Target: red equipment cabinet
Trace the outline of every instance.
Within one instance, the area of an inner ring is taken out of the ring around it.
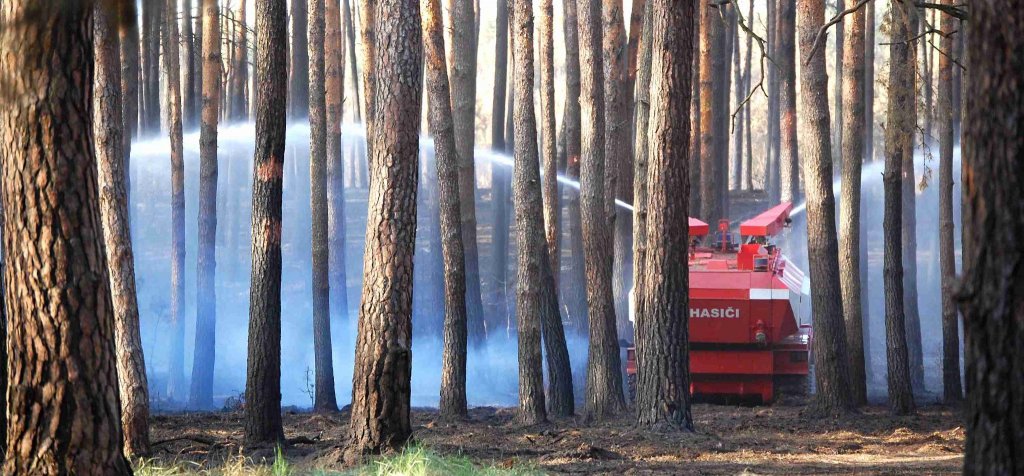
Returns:
[[[810,324],[799,324],[790,300],[803,292],[804,274],[785,259],[779,249],[770,244],[770,238],[781,233],[787,223],[792,204],[784,202],[741,224],[739,231],[743,244],[734,243],[727,220],[720,223],[718,236],[710,246],[692,246],[689,255],[689,289],[690,293],[689,330],[691,393],[698,397],[721,397],[767,403],[774,401],[779,386],[797,387],[786,391],[806,391],[811,335]],[[700,220],[689,218],[690,239],[706,237],[710,227]],[[627,373],[632,386],[637,368],[635,348],[627,349]]]

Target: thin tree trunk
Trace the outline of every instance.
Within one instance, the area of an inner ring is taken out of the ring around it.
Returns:
[[[332,351],[330,309],[327,178],[327,146],[328,126],[326,114],[325,37],[325,0],[310,0],[308,7],[309,83],[308,114],[310,126],[310,186],[312,271],[313,329],[315,372],[315,383],[314,412],[332,412],[338,409],[335,395]]]
[[[141,130],[143,134],[152,134],[158,132],[160,127],[159,96],[159,56],[162,13],[165,3],[161,0],[143,0],[143,50],[142,54],[143,68],[142,109]]]
[[[3,183],[3,255],[9,262],[5,268],[7,329],[7,411],[4,474],[132,474],[123,450],[115,350],[116,333],[104,249],[92,124],[93,50],[93,3],[68,3],[57,9],[47,1],[6,1],[0,9],[0,78],[6,103],[0,110],[0,173]],[[113,18],[98,19],[108,39],[99,61],[117,59]],[[100,145],[114,156],[120,151],[119,121],[105,124],[113,134]],[[115,100],[103,108],[114,116],[121,105]],[[117,11],[113,3],[97,6],[113,17]],[[111,93],[119,88],[119,81],[112,79],[105,84]],[[107,72],[116,75],[116,63],[106,62]],[[59,62],[39,58],[60,58]]]
[[[337,0],[328,0],[325,7],[326,23],[326,39],[325,62],[326,80],[327,160],[327,172],[328,227],[330,308],[333,322],[345,327],[349,320],[349,314],[345,246],[346,229],[345,224],[345,177],[343,163],[343,146],[341,130],[343,119],[346,38],[343,33],[342,17]]]
[[[621,0],[602,0],[602,51],[605,68],[604,84],[605,94],[605,155],[606,159],[605,176],[605,200],[607,217],[611,220],[613,261],[612,280],[617,335],[632,336],[633,330],[628,316],[629,291],[632,286],[631,256],[632,244],[632,216],[624,208],[621,214],[615,203],[616,199],[632,200],[633,176],[633,159],[630,138],[632,131],[630,120],[633,110],[633,90],[626,90],[629,83],[628,72],[628,48]]]
[[[650,88],[654,97],[651,110],[650,124],[653,135],[646,178],[646,215],[643,221],[646,248],[643,274],[637,276],[636,303],[638,383],[637,388],[637,421],[639,425],[656,427],[663,426],[693,430],[689,391],[688,290],[688,195],[689,130],[688,117],[692,75],[691,66],[695,2],[671,2],[667,0],[652,0],[654,5],[652,84]]]
[[[866,18],[865,25],[865,72],[864,85],[865,125],[864,156],[866,162],[874,162],[874,123],[875,59],[875,31],[876,27],[875,10],[875,3],[871,1],[864,6]]]
[[[733,149],[729,155],[728,190],[742,190],[743,159],[744,125],[742,111],[738,112],[737,117],[732,117],[732,109],[727,103],[727,110],[730,115],[729,120],[729,130],[733,139]],[[737,107],[743,101],[745,94],[745,84],[743,80],[743,73],[739,38],[738,17],[734,8],[731,29],[731,35],[732,47],[729,52],[733,63],[733,93]]]
[[[455,142],[449,85],[447,74],[443,33],[443,17],[439,0],[426,0],[424,13],[423,26],[426,65],[430,130],[435,142],[435,158],[437,165],[437,183],[439,191],[441,232],[444,264],[445,311],[444,320],[444,343],[442,361],[442,376],[440,400],[440,413],[444,418],[459,419],[467,417],[466,380],[467,340],[465,262],[462,241],[458,178],[458,160]]]
[[[753,191],[753,155],[751,121],[752,106],[749,104],[744,107],[743,116],[744,131],[746,135],[745,142],[745,147],[743,163],[742,184],[744,190]],[[752,62],[753,40],[753,35],[746,34],[746,51],[744,71],[744,92],[750,91],[752,87],[752,71],[751,66]],[[750,0],[747,15],[745,20],[749,26],[754,20],[754,0]],[[691,158],[694,157],[691,153]]]
[[[605,194],[615,192],[606,189],[605,124],[605,112],[603,76],[603,59],[601,55],[601,4],[596,0],[578,0],[577,7],[580,44],[581,84],[580,99],[582,114],[581,142],[582,146],[580,178],[581,190],[580,194],[589,325],[589,347],[587,369],[587,387],[585,417],[589,420],[602,420],[625,410],[612,285],[612,235],[610,231]]]
[[[246,1],[240,0],[234,25],[237,29],[234,39],[233,63],[229,97],[230,109],[228,113],[229,120],[238,121],[244,121],[248,119],[248,110],[245,91],[248,80],[248,58],[246,16]]]
[[[901,234],[902,226],[903,160],[908,144],[904,137],[912,132],[914,125],[912,116],[908,109],[914,107],[914,93],[911,72],[906,66],[912,59],[907,41],[910,36],[907,24],[907,7],[893,0],[891,4],[893,18],[890,51],[890,64],[887,121],[885,133],[885,171],[883,175],[885,197],[883,227],[884,239],[884,265],[883,276],[885,292],[885,314],[889,401],[891,410],[898,415],[910,414],[915,411],[908,358],[907,340],[904,310],[903,247]]]
[[[720,218],[729,218],[729,164],[730,152],[729,148],[730,120],[731,60],[735,35],[733,31],[736,27],[734,5],[729,4],[721,6],[719,14],[724,22],[721,36],[719,36],[721,56],[714,58],[713,63],[719,68],[716,73],[718,87],[716,89],[716,105],[714,110],[715,120],[716,167],[717,181],[715,190],[720,210]]]
[[[371,174],[364,265],[365,272],[356,343],[349,443],[346,452],[346,460],[354,462],[367,454],[396,449],[411,437],[410,410],[412,273],[416,222],[415,214],[422,69],[422,42],[419,3],[415,0],[382,0],[374,6],[373,16],[367,19],[373,23],[374,36],[383,47],[373,62],[374,76],[390,87],[375,89],[374,107],[368,108],[368,119],[379,126],[369,138]]]
[[[646,256],[648,250],[646,230],[647,206],[647,183],[650,142],[648,135],[650,128],[649,120],[651,104],[650,98],[653,55],[653,0],[645,5],[643,29],[638,50],[638,68],[636,94],[636,106],[634,146],[635,153],[634,174],[634,216],[633,239],[634,271],[634,288],[647,273]],[[699,55],[694,47],[691,56],[694,68]],[[694,11],[693,27],[697,29],[699,22],[699,14]],[[689,136],[692,157],[693,133]],[[693,34],[692,43],[697,43],[697,36]],[[691,70],[691,82],[695,79]],[[634,315],[640,310],[635,308]],[[695,117],[700,117],[691,115],[691,120]],[[634,308],[636,303],[634,293]],[[691,86],[691,94],[694,92]]]
[[[800,199],[799,186],[799,162],[797,134],[796,85],[795,51],[794,46],[796,12],[795,7],[796,0],[779,0],[778,9],[778,26],[776,30],[777,46],[775,61],[778,67],[780,128],[779,158],[780,170],[780,200],[784,202],[794,202]]]
[[[542,204],[534,106],[533,100],[520,100],[515,103],[515,162],[513,182],[513,191],[518,257],[517,313],[519,369],[519,421],[524,424],[537,424],[546,421],[541,345],[542,286],[551,285],[552,281],[542,282],[541,261],[546,259],[543,232]],[[511,35],[515,60],[513,64],[515,92],[522,98],[531,98],[534,89],[533,10],[531,0],[514,0],[511,15]]]
[[[924,139],[927,140],[932,137],[932,130],[934,110],[933,107],[934,102],[933,79],[933,49],[930,41],[921,41],[920,51],[922,63],[921,79],[922,81],[922,93],[924,97],[923,108],[923,116],[922,123]],[[931,28],[937,27],[929,18],[934,11],[930,9],[926,10],[922,9],[919,13],[924,15],[924,19],[920,23],[920,28],[921,34]]]
[[[939,255],[941,272],[943,357],[942,361],[943,393],[945,402],[954,403],[962,401],[963,393],[961,382],[960,361],[959,322],[955,299],[957,281],[955,253],[953,207],[953,161],[954,147],[952,101],[952,74],[953,64],[947,56],[940,55],[939,60],[937,100],[937,117],[940,160],[939,169]],[[941,13],[941,30],[951,32],[957,28],[955,17]],[[958,41],[957,35],[943,37],[940,41],[941,51],[952,52],[954,42]],[[945,4],[952,6],[954,0],[945,0]]]
[[[910,115],[909,126],[904,132],[902,175],[902,220],[904,299],[905,321],[907,328],[907,342],[912,386],[916,392],[924,391],[923,347],[921,329],[917,283],[916,195],[917,184],[914,163],[914,155],[918,117],[917,105],[918,69],[916,43],[911,43],[908,61],[905,66],[908,70],[908,79],[911,90]],[[918,29],[918,9],[912,8],[907,11],[909,33],[908,38],[914,36]]]
[[[288,38],[286,0],[261,0],[256,3],[256,37],[254,78],[256,135],[253,170],[252,206],[252,261],[250,295],[245,423],[245,439],[249,444],[279,442],[283,440],[280,403],[281,349],[282,191],[285,150]]]
[[[963,157],[967,170],[963,182],[969,200],[963,205],[970,209],[964,228],[970,232],[969,242],[986,244],[970,247],[970,257],[965,259],[964,278],[957,297],[964,314],[967,366],[966,440],[964,474],[1024,474],[1024,437],[1024,367],[1024,267],[1024,203],[1021,199],[1021,189],[1024,184],[1024,136],[1021,132],[1024,83],[1020,53],[1024,45],[1020,27],[1024,21],[1024,14],[1017,3],[1001,0],[970,3],[968,71]]]
[[[636,79],[638,68],[638,60],[640,40],[644,26],[644,14],[648,0],[631,0],[631,11],[629,21],[629,25],[627,45],[627,53],[628,63],[626,72],[627,76],[627,84],[625,89],[630,100],[635,100]],[[631,191],[633,183],[632,177],[634,164],[631,163],[628,174],[630,178],[629,186]],[[622,199],[630,202],[633,198],[631,193]],[[635,115],[635,107],[630,113]],[[620,174],[620,178],[626,176]],[[620,179],[620,186],[622,182]]]
[[[203,12],[203,54],[204,62],[202,122],[200,132],[200,166],[197,280],[197,311],[193,367],[189,407],[196,409],[210,409],[213,405],[213,375],[216,350],[216,309],[215,276],[216,261],[215,252],[218,160],[217,153],[217,130],[219,117],[221,78],[221,49],[218,0],[202,0]]]
[[[842,189],[840,220],[840,253],[839,257],[843,312],[846,325],[847,348],[849,352],[850,388],[852,403],[858,406],[866,404],[867,400],[864,348],[863,303],[861,281],[861,251],[862,227],[861,172],[863,160],[864,124],[864,44],[865,10],[859,9],[845,23],[845,44],[843,50],[842,104],[841,109],[846,116],[839,124],[848,125],[837,133],[842,142]]]
[[[499,324],[509,330],[509,319],[506,288],[508,269],[507,265],[509,216],[507,206],[510,194],[509,173],[505,167],[492,164],[492,205],[494,216],[494,226],[492,234],[492,303],[494,307],[488,328],[488,332],[499,329]],[[505,137],[506,117],[506,100],[511,101],[512,92],[508,91],[509,87],[507,77],[509,61],[508,48],[508,36],[509,18],[506,0],[497,3],[494,90],[492,106],[491,141],[493,150],[498,151],[510,150],[506,141],[511,138]]]
[[[193,15],[192,0],[182,0],[182,11],[181,43],[184,47],[182,53],[184,61],[181,65],[182,69],[181,80],[181,89],[183,113],[183,128],[189,130],[197,126],[200,106],[199,91],[200,82],[196,80],[196,76],[201,74],[201,52],[201,43],[196,41],[198,31],[193,26]]]
[[[469,342],[475,348],[484,343],[486,337],[481,292],[477,235],[475,165],[474,149],[475,125],[477,47],[476,42],[476,15],[473,0],[454,0],[452,14],[452,57],[450,61],[450,76],[452,96],[452,110],[454,122],[456,143],[460,164],[459,168],[460,206],[466,265],[467,295],[467,311]]]
[[[703,57],[704,37],[704,28],[705,8],[699,4],[695,13],[694,26],[694,50],[692,54],[693,62],[691,86],[691,103],[690,114],[691,130],[689,147],[691,159],[689,173],[690,187],[688,207],[690,216],[701,216],[701,164],[703,153],[701,146],[703,141],[702,118],[704,112],[702,108],[703,80],[702,82],[703,67],[710,59]],[[643,205],[639,200],[639,195],[637,195],[637,206]],[[634,255],[634,267],[638,256]],[[638,238],[634,232],[634,239]],[[634,230],[638,229],[634,224]]]
[[[581,84],[579,31],[578,26],[577,4],[575,0],[563,2],[564,10],[564,28],[566,51],[566,80],[565,129],[567,161],[565,175],[571,180],[578,180],[580,176],[581,126],[582,117],[580,104]],[[583,251],[583,242],[582,219],[580,211],[580,193],[575,190],[568,190],[566,202],[568,220],[568,247],[570,253],[566,279],[561,284],[563,298],[569,317],[570,326],[577,337],[583,338],[587,336],[589,324],[586,296],[586,278]]]
[[[548,385],[549,391],[547,400],[550,412],[560,418],[574,415],[574,397],[571,367],[558,299],[554,265],[559,248],[558,215],[560,211],[558,197],[554,101],[553,8],[551,0],[541,0],[541,97],[542,147],[544,174],[542,203],[543,207],[546,250],[540,257],[540,316],[549,376]],[[517,88],[525,87],[518,75],[515,82]],[[529,90],[533,89],[531,78],[521,78],[529,83]],[[531,168],[525,175],[529,177],[536,168]],[[518,31],[522,31],[523,25],[517,22]],[[519,253],[529,251],[520,246]],[[530,118],[526,116],[525,121],[529,124]],[[531,189],[536,184],[527,184]],[[532,18],[526,24],[532,25]],[[536,126],[530,129],[536,132]]]
[[[514,318],[514,299],[510,301],[508,297],[509,251],[510,224],[511,216],[509,208],[511,203],[511,174],[506,167],[494,167],[492,171],[494,209],[493,248],[493,276],[495,293],[494,298],[494,303],[496,310],[494,318],[495,329],[499,329],[499,324],[505,328],[507,336],[511,336]],[[504,128],[505,145],[504,150],[507,154],[512,154],[513,145],[513,122],[514,94],[513,85],[509,82],[507,90],[507,101]]]
[[[185,330],[185,256],[186,252],[185,233],[184,159],[183,140],[184,115],[175,119],[173,105],[170,109],[169,129],[171,181],[171,319],[172,332],[166,393],[170,400],[184,402],[187,398],[184,366]],[[181,78],[169,71],[167,86],[169,107],[173,103],[175,97],[181,98],[182,87]],[[201,56],[201,52],[195,52],[187,59],[191,60],[196,56]],[[193,69],[194,74],[199,70]]]
[[[807,203],[807,244],[810,280],[814,284],[811,289],[812,315],[814,334],[812,353],[814,360],[816,391],[815,409],[829,415],[838,415],[847,412],[852,405],[849,382],[849,361],[843,315],[843,297],[841,292],[835,212],[835,201],[832,185],[833,169],[829,129],[828,81],[824,54],[809,55],[817,33],[824,22],[824,4],[819,0],[799,0],[798,5],[800,20],[800,58],[811,58],[802,64],[800,80],[802,129],[803,180],[806,185]]]
[[[309,75],[308,40],[308,7],[307,0],[291,0],[290,14],[291,18],[291,56],[289,64],[289,88],[288,95],[289,119],[293,120],[302,118],[309,113],[309,90],[310,80]]]
[[[720,218],[725,218],[719,191],[721,187],[719,168],[721,160],[718,154],[721,152],[719,135],[726,133],[719,128],[722,123],[720,93],[724,79],[721,74],[724,70],[722,63],[727,61],[724,38],[726,26],[718,7],[707,5],[702,9],[701,16],[700,55],[700,104],[701,108],[700,183],[701,206],[699,216],[709,223],[717,223]]]
[[[202,10],[202,0],[196,0],[196,14],[193,18],[193,54],[190,60],[193,68],[191,79],[192,96],[191,117],[187,119],[187,128],[190,130],[200,126],[201,121],[202,99],[203,65],[204,64],[202,46],[203,31],[202,24],[203,19]]]
[[[376,117],[375,104],[377,73],[376,74],[377,48],[376,13],[378,0],[364,0],[360,2],[361,26],[360,30],[363,56],[363,92],[365,129],[366,135],[366,146],[364,155],[367,167],[359,167],[360,171],[367,170],[366,181],[361,181],[368,189],[371,185],[369,172],[372,167],[371,161],[374,154],[370,148],[373,135],[375,134],[374,121]]]
[[[780,152],[781,122],[779,92],[780,94],[779,66],[775,61],[765,63],[768,70],[768,108],[766,143],[766,157],[765,180],[768,199],[772,205],[781,202],[781,175]],[[779,49],[778,16],[780,0],[768,0],[766,32],[769,56],[776,59]]]
[[[140,333],[127,200],[126,161],[124,135],[128,134],[123,119],[123,110],[119,36],[119,6],[109,0],[96,5],[94,9],[94,43],[93,124],[99,191],[100,215],[106,256],[107,274],[113,306],[114,340],[117,357],[116,365],[121,406],[121,420],[125,439],[124,443],[126,456],[145,456],[149,451],[148,419],[149,411],[148,387]],[[170,39],[176,38],[176,31],[171,31]],[[168,69],[175,66],[172,59]]]
[[[851,22],[851,17],[846,15],[838,24],[833,27],[835,32],[835,47],[833,96],[834,106],[832,113],[832,126],[833,150],[831,151],[833,163],[841,166],[846,163],[843,159],[844,149],[843,144],[845,131],[844,126],[845,121],[843,92],[845,87],[844,82],[844,63],[846,44],[845,33],[845,24]],[[845,0],[836,0],[836,14],[846,9]]]
[[[964,71],[959,67],[953,68],[951,110],[952,108],[953,133],[954,141],[958,143],[961,139],[961,129],[963,105]],[[964,45],[966,34],[966,22],[960,21],[956,25],[959,32],[956,36],[951,51],[952,58],[962,65],[965,64]]]
[[[345,32],[346,38],[342,40],[342,66],[344,66],[346,55],[349,61],[352,85],[352,90],[354,94],[354,101],[351,106],[352,107],[353,117],[356,122],[362,122],[362,115],[360,111],[363,104],[360,98],[359,76],[355,36],[356,31],[353,11],[349,0],[342,0],[341,10],[342,18],[342,27]],[[347,49],[345,44],[347,38]],[[344,77],[343,73],[340,74]]]

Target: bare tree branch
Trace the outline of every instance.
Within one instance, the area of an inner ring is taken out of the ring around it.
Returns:
[[[859,2],[844,11],[840,12],[820,28],[815,38],[810,51],[805,61],[805,65],[807,65],[820,47],[826,36],[829,28],[834,25],[840,23],[845,16],[855,12],[872,0],[860,0]]]
[[[764,88],[764,82],[766,66],[765,62],[766,60],[774,65],[775,61],[771,58],[767,52],[766,46],[767,42],[753,31],[747,23],[740,8],[735,8],[738,26],[752,38],[756,41],[761,54],[759,59],[761,75],[757,84],[753,85],[744,99],[738,104],[736,109],[731,113],[731,132],[735,130],[736,117],[749,102],[756,91],[760,90],[767,99],[768,95]],[[726,4],[731,2],[731,0],[722,0],[720,4]]]

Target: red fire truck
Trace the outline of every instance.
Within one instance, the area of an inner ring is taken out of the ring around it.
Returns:
[[[807,294],[804,274],[786,258],[772,240],[786,228],[792,204],[782,203],[740,224],[738,237],[734,237],[727,220],[723,219],[713,240],[706,240],[710,225],[690,217],[689,230],[692,244],[689,256],[689,337],[691,392],[695,397],[767,403],[774,401],[778,393],[806,393],[812,332],[809,323],[800,322],[794,312],[794,303]],[[627,376],[633,393],[637,367],[635,348],[627,349]]]

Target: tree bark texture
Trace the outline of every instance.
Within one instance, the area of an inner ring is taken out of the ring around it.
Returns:
[[[504,167],[492,165],[492,198],[494,218],[494,226],[492,236],[491,277],[492,287],[491,300],[493,308],[487,321],[487,335],[496,336],[500,328],[504,328],[506,332],[511,332],[507,295],[509,214],[508,207],[510,192],[510,172]],[[512,100],[507,79],[509,62],[508,45],[509,40],[508,31],[509,25],[508,2],[500,0],[497,4],[495,59],[495,71],[491,122],[491,145],[493,150],[499,152],[510,150],[507,143],[511,138],[505,136],[506,118],[506,100]],[[509,109],[508,116],[513,115]]]
[[[693,425],[690,411],[688,329],[688,220],[689,104],[692,76],[691,67],[695,1],[652,0],[654,5],[652,82],[650,89],[653,96],[650,121],[652,140],[646,179],[645,252],[643,274],[638,276],[636,291],[637,365],[637,421],[639,425],[654,427],[664,426],[692,430]]]
[[[952,76],[953,62],[945,55],[940,55],[939,60],[937,99],[937,114],[940,161],[938,178],[939,182],[939,252],[942,293],[942,318],[943,356],[942,360],[943,392],[945,401],[952,403],[959,402],[964,398],[961,382],[960,361],[959,319],[955,299],[957,278],[956,271],[953,207],[953,162],[954,146],[952,104]],[[955,17],[940,13],[942,31],[951,32],[957,28]],[[942,51],[951,52],[958,35],[941,37],[940,46]],[[953,0],[947,0],[944,4],[953,5]]]
[[[834,164],[846,164],[843,160],[844,152],[843,148],[845,115],[844,108],[843,92],[845,87],[844,80],[844,66],[846,43],[846,24],[853,22],[853,16],[847,15],[835,26],[834,91],[833,95],[834,107],[832,114],[832,129],[833,145],[832,156]],[[845,0],[836,0],[836,14],[846,10]],[[855,15],[863,10],[859,8]]]
[[[473,0],[454,0],[452,14],[452,57],[450,61],[450,75],[452,95],[452,110],[454,122],[456,143],[460,164],[459,168],[460,206],[464,249],[466,262],[467,310],[469,341],[475,348],[481,345],[486,337],[481,293],[477,236],[475,165],[474,147],[475,125],[477,49],[476,42],[476,15]]]
[[[354,15],[349,0],[342,0],[341,10],[343,26],[347,41],[347,46],[344,39],[342,41],[343,46],[342,51],[342,64],[347,54],[349,62],[354,100],[351,105],[353,116],[356,122],[362,122],[362,115],[360,111],[363,104],[360,98],[359,76],[355,36],[356,29],[353,17]]]
[[[290,14],[291,18],[291,56],[289,64],[289,94],[288,98],[289,118],[293,120],[302,118],[309,113],[309,85],[310,87],[308,48],[308,0],[291,0]]]
[[[883,180],[885,190],[883,223],[884,247],[883,277],[885,293],[885,314],[887,361],[887,376],[890,408],[896,415],[913,414],[915,407],[911,386],[904,304],[903,280],[902,195],[903,157],[909,144],[905,137],[914,127],[913,116],[907,111],[915,106],[912,73],[905,67],[892,67],[889,75],[887,123],[885,131],[885,169]],[[905,65],[912,58],[906,41],[910,36],[905,9],[909,8],[893,0],[891,6],[893,13],[890,65]]]
[[[99,192],[92,128],[92,91],[94,66],[92,2],[69,4],[59,9],[44,1],[5,1],[0,8],[0,77],[5,105],[0,111],[0,169],[2,173],[5,266],[8,368],[6,447],[3,474],[132,474],[123,452],[114,340],[116,333],[104,254]],[[121,144],[107,141],[105,146],[116,151]],[[59,57],[59,61],[42,61],[38,59]],[[107,48],[108,57],[117,50]]]
[[[195,36],[192,20],[192,0],[182,0],[181,13],[182,17],[180,41],[183,48],[182,54],[184,61],[180,64],[181,68],[180,77],[183,114],[183,128],[189,128],[194,127],[198,116],[197,111],[199,107],[197,99],[194,77],[196,73],[197,59],[196,44],[194,40]],[[128,4],[132,2],[122,2]]]
[[[692,69],[690,122],[691,126],[690,145],[689,149],[691,158],[689,176],[691,186],[688,205],[690,216],[701,217],[701,190],[702,186],[701,171],[703,152],[701,147],[703,142],[702,119],[703,112],[702,105],[703,84],[701,75],[704,74],[703,65],[710,60],[703,57],[702,49],[705,43],[703,22],[705,18],[705,7],[699,4],[695,12],[694,29],[694,47]],[[634,267],[638,256],[634,255]]]
[[[730,115],[729,122],[729,130],[733,140],[733,147],[729,156],[728,177],[728,190],[740,190],[742,186],[744,129],[743,114],[742,109],[736,112],[736,117],[732,116],[732,110],[727,103],[727,110]],[[741,59],[738,22],[738,17],[734,6],[730,35],[732,46],[730,50],[733,66],[732,74],[733,78],[732,85],[736,105],[741,104],[746,94]]]
[[[634,162],[633,231],[633,276],[634,288],[647,273],[646,256],[648,251],[646,223],[647,215],[647,175],[650,145],[648,134],[651,103],[650,97],[653,56],[653,1],[646,2],[642,31],[638,47],[638,59],[634,148],[635,158]],[[695,48],[691,49],[692,67],[695,67],[699,56]],[[699,24],[699,13],[694,11],[693,28],[697,28]],[[634,294],[632,301],[635,316],[640,310]],[[692,147],[694,134],[691,132],[689,139],[691,157],[695,156]],[[694,38],[691,42],[696,44],[698,36],[691,33]],[[635,344],[635,331],[631,336]],[[695,79],[691,70],[691,82]],[[691,84],[691,98],[694,91]],[[691,115],[691,120],[698,116]],[[688,199],[694,195],[689,194]]]
[[[540,152],[543,169],[543,204],[545,239],[552,270],[558,270],[559,239],[560,235],[559,226],[560,202],[558,193],[559,187],[557,178],[558,172],[556,152],[555,113],[553,14],[552,0],[541,0],[540,7],[541,12],[539,45],[540,53],[540,113],[541,145]]]
[[[781,202],[781,171],[780,156],[781,116],[779,95],[780,89],[779,66],[775,61],[766,63],[768,79],[768,108],[766,143],[766,163],[765,178],[767,195],[770,203],[774,204]],[[767,0],[767,22],[766,26],[767,48],[769,57],[775,58],[779,51],[778,14],[780,0]]]
[[[194,86],[186,83],[184,88],[177,68],[168,68],[167,92],[169,116],[168,131],[170,146],[171,190],[171,321],[172,331],[166,394],[171,400],[183,402],[187,399],[184,368],[185,326],[185,258],[186,254],[185,231],[185,213],[183,129],[187,117],[182,106],[182,91],[192,87],[195,95]],[[166,48],[178,48],[169,45],[170,40],[165,37]],[[192,71],[195,75],[198,70],[193,67]],[[189,55],[188,60],[193,61],[194,57]],[[193,56],[201,56],[200,52]]]
[[[632,200],[633,174],[633,158],[630,137],[632,131],[631,116],[633,112],[633,91],[627,88],[629,84],[629,69],[628,46],[624,23],[623,4],[622,0],[602,0],[602,13],[603,59],[605,66],[604,86],[605,92],[605,143],[606,171],[605,198],[608,217],[612,220],[613,260],[612,282],[616,319],[617,334],[629,336],[632,332],[632,325],[629,321],[628,310],[628,295],[632,282],[631,258],[632,240],[632,216],[626,209],[620,210],[615,204],[616,199]]]
[[[780,182],[780,201],[795,203],[800,198],[799,185],[799,167],[800,161],[798,153],[797,126],[796,61],[794,44],[796,12],[795,8],[796,0],[778,0],[776,37],[777,45],[775,60],[778,66],[780,131],[779,150]]]
[[[334,386],[330,310],[329,252],[328,231],[329,225],[327,191],[327,146],[328,126],[326,113],[325,38],[326,25],[324,0],[310,0],[307,5],[308,11],[309,81],[308,115],[310,126],[310,185],[312,272],[313,326],[315,377],[314,411],[329,412],[338,410]]]
[[[744,190],[753,191],[753,148],[752,143],[751,116],[752,108],[749,103],[744,107],[742,120],[744,125],[745,139],[745,147],[741,179],[741,185]],[[745,34],[746,38],[746,48],[743,81],[745,94],[750,94],[748,93],[752,88],[752,69],[753,35]],[[745,20],[749,26],[754,20],[754,6],[755,2],[751,0],[748,6],[748,12]]]
[[[868,162],[874,162],[874,116],[875,64],[875,29],[876,25],[875,16],[875,4],[872,0],[863,7],[865,11],[865,43],[864,61],[865,65],[864,74],[864,100],[865,114],[864,121],[865,125],[864,154],[864,160]]]
[[[1024,369],[1024,269],[1021,265],[1024,260],[1024,202],[1020,199],[1024,184],[1024,136],[1021,107],[1024,102],[1024,65],[1020,53],[1024,45],[1024,13],[1015,3],[1002,0],[971,2],[971,17],[967,43],[970,47],[966,88],[963,160],[967,163],[963,183],[968,199],[964,206],[971,209],[966,226],[972,242],[986,245],[970,247],[958,300],[964,314],[967,366],[966,440],[964,474],[1024,474]]]
[[[353,397],[349,447],[346,452],[347,459],[355,461],[362,455],[400,447],[410,438],[411,314],[413,263],[416,222],[415,213],[421,96],[422,52],[420,10],[417,0],[382,0],[374,5],[373,20],[376,39],[383,45],[373,63],[374,76],[388,87],[375,88],[372,122],[379,125],[370,139],[369,149],[375,156],[370,160],[371,174],[364,265],[365,274],[359,316],[353,377]]]
[[[828,83],[825,54],[816,54],[802,64],[800,77],[802,136],[803,179],[806,186],[807,212],[807,244],[811,293],[814,335],[812,353],[814,360],[816,391],[815,408],[825,414],[834,415],[845,413],[852,405],[849,383],[849,363],[839,271],[839,254],[835,215],[835,199],[832,186],[833,169],[829,128]],[[798,0],[801,59],[808,57],[818,31],[824,23],[824,4],[819,0]]]
[[[282,191],[285,150],[288,40],[286,0],[261,0],[256,3],[256,37],[254,78],[256,135],[254,158],[252,210],[252,266],[251,273],[245,418],[245,440],[250,443],[283,442],[280,401],[281,351],[281,281]]]
[[[93,123],[99,191],[100,213],[114,321],[114,343],[117,354],[117,372],[125,450],[128,456],[141,456],[149,453],[148,423],[149,409],[148,387],[140,333],[127,200],[126,166],[123,136],[127,133],[122,116],[123,112],[119,36],[119,5],[111,0],[107,0],[94,5],[94,48]]]
[[[859,8],[845,23],[843,54],[841,112],[847,116],[837,124],[847,124],[837,132],[842,142],[841,168],[842,182],[841,196],[839,258],[843,313],[846,325],[847,348],[849,353],[850,387],[852,403],[859,406],[867,403],[864,344],[863,306],[861,280],[861,190],[861,172],[863,159],[864,125],[864,41],[865,11]]]
[[[606,189],[605,124],[605,111],[603,75],[603,59],[601,55],[601,4],[596,0],[577,0],[577,8],[580,45],[581,83],[581,145],[580,194],[589,325],[589,346],[587,372],[585,418],[592,420],[601,420],[625,410],[612,285],[612,239],[605,195],[615,191]]]
[[[221,49],[219,17],[219,7],[216,0],[202,0],[203,12],[203,97],[202,120],[200,131],[200,165],[197,278],[197,311],[193,367],[189,407],[196,409],[210,409],[213,405],[213,375],[216,350],[216,305],[215,282],[216,258],[215,254],[217,217],[217,177],[218,173],[217,132],[220,109],[221,79]]]
[[[430,131],[434,139],[439,194],[445,293],[444,338],[440,403],[440,414],[447,418],[460,419],[467,417],[466,379],[467,341],[465,262],[462,239],[458,179],[458,158],[456,150],[449,84],[447,75],[443,31],[443,16],[439,0],[427,0],[423,14],[424,43],[426,64]]]

